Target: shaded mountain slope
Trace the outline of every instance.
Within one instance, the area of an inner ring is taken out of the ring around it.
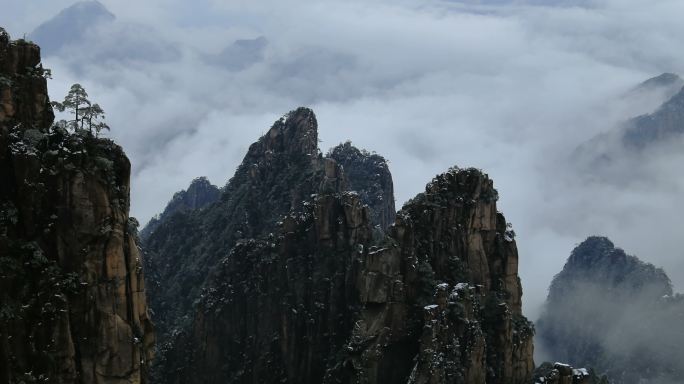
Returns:
[[[143,241],[153,232],[157,229],[159,223],[170,219],[170,216],[178,212],[190,211],[200,209],[213,203],[219,200],[222,191],[217,187],[213,185],[204,177],[200,177],[193,180],[187,190],[176,192],[162,213],[152,218],[140,232],[140,236]]]
[[[684,132],[684,88],[679,91],[652,114],[635,117],[628,122],[625,127],[622,136],[623,143],[626,148],[642,150],[648,147],[650,144],[681,137]]]
[[[684,355],[680,347],[684,342],[684,300],[681,295],[674,295],[668,278],[664,271],[625,253],[606,238],[590,237],[573,251],[564,268],[553,280],[543,314],[537,323],[538,341],[547,352],[556,358],[577,365],[594,367],[598,372],[607,374],[613,383],[636,383],[643,382],[672,383],[679,382],[684,375],[680,363]]]
[[[167,356],[166,364],[178,370],[165,373],[162,382],[213,383],[225,382],[376,383],[527,383],[532,372],[532,327],[521,314],[521,288],[517,272],[517,253],[514,240],[507,234],[505,218],[495,210],[497,194],[488,178],[478,171],[453,169],[433,180],[422,194],[406,205],[385,238],[373,240],[369,210],[355,193],[328,191],[309,199],[301,213],[285,217],[272,237],[264,240],[244,240],[223,257],[199,303],[190,331],[179,335]]]
[[[163,345],[169,336],[185,328],[193,315],[193,304],[199,297],[209,275],[221,258],[228,254],[240,239],[261,238],[276,230],[278,221],[290,212],[302,211],[304,200],[323,189],[344,190],[344,179],[325,176],[335,172],[335,163],[325,159],[318,152],[317,122],[313,112],[301,107],[275,122],[267,134],[251,145],[243,161],[223,190],[219,200],[201,210],[186,210],[175,213],[166,220],[160,220],[156,229],[149,234],[145,242],[151,303],[159,330],[159,336]]]
[[[186,326],[193,313],[193,303],[197,300],[209,274],[223,257],[242,239],[263,238],[276,230],[279,221],[288,213],[302,211],[304,202],[314,194],[327,191],[341,192],[349,189],[349,180],[333,159],[322,156],[318,148],[317,120],[311,109],[301,108],[291,112],[274,123],[269,132],[252,145],[235,174],[222,190],[217,202],[202,205],[203,209],[176,209],[178,198],[184,199],[187,193],[178,193],[165,210],[174,214],[163,214],[158,221],[151,223],[154,228],[144,228],[145,249],[148,253],[148,286],[151,291],[151,306],[154,310],[161,340]],[[380,188],[387,188],[391,195],[392,185],[386,162],[379,155],[368,161],[362,160],[372,156],[355,150],[359,154],[349,166],[350,172],[365,173],[372,175],[356,184],[362,196],[384,196],[388,194]],[[376,199],[363,202],[372,206],[372,212],[381,212],[386,217],[394,217],[393,197],[382,201]],[[377,174],[382,175],[381,185],[371,183]]]
[[[631,169],[640,166],[639,162],[648,162],[650,158],[671,150],[678,151],[684,143],[684,81],[675,74],[666,73],[641,83],[625,96],[634,106],[649,105],[655,100],[666,100],[653,111],[630,118],[614,129],[601,133],[578,146],[573,155],[574,161],[591,173],[597,173],[610,178],[616,176],[629,174]]]
[[[219,200],[198,210],[181,211],[160,222],[147,241],[150,286],[155,286],[152,307],[166,329],[154,378],[159,383],[290,382],[445,383],[449,382],[490,383],[524,383],[532,378],[532,326],[521,313],[521,287],[517,271],[517,248],[503,216],[495,210],[498,194],[489,178],[477,170],[453,169],[437,177],[394,218],[391,177],[384,159],[342,143],[323,158],[318,150],[317,125],[312,111],[300,108],[276,122],[266,135],[253,144]]]
[[[395,219],[395,207],[392,177],[387,162],[382,156],[357,149],[349,141],[331,149],[326,156],[334,160],[342,167],[349,184],[349,189],[359,193],[362,201],[371,207],[371,222],[373,226],[378,226],[383,230],[393,224]]]

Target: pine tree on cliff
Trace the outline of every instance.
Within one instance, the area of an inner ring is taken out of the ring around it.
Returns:
[[[82,120],[88,121],[87,122],[91,135],[94,129],[96,137],[103,129],[110,130],[109,126],[100,119],[105,119],[105,114],[103,109],[96,103],[91,106],[86,108],[83,115]]]
[[[76,83],[71,86],[70,90],[62,102],[52,102],[53,107],[61,112],[67,110],[74,115],[74,119],[67,122],[69,127],[73,128],[74,131],[83,128],[83,121],[82,117],[84,109],[88,108],[91,104],[88,99],[88,95],[84,88],[80,84]]]
[[[86,124],[91,135],[94,128],[96,135],[104,129],[109,130],[109,126],[102,121],[105,117],[104,111],[97,103],[93,103],[88,99],[88,95],[86,91],[80,84],[77,83],[72,85],[70,90],[62,102],[52,102],[53,107],[61,112],[67,110],[74,115],[74,120],[66,121],[64,125],[71,128],[75,131],[79,130],[83,130]]]

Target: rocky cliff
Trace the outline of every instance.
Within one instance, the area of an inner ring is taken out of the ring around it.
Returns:
[[[537,323],[538,334],[537,341],[545,351],[554,357],[575,365],[592,367],[602,374],[606,373],[612,383],[637,383],[644,382],[673,383],[680,382],[684,374],[680,363],[684,357],[680,347],[684,344],[684,297],[673,294],[669,279],[664,271],[625,253],[606,238],[600,237],[590,237],[573,251],[564,268],[553,280],[543,314]]]
[[[390,174],[382,157],[364,153],[345,143],[322,158],[317,147],[317,126],[312,111],[300,108],[275,123],[266,135],[252,145],[241,166],[226,187],[220,201],[201,210],[179,215],[159,226],[149,237],[149,270],[169,273],[151,276],[159,292],[168,292],[178,279],[201,269],[181,294],[201,288],[192,294],[196,304],[172,315],[181,320],[169,327],[154,378],[161,383],[265,383],[288,382],[313,383],[449,383],[527,383],[533,368],[532,326],[521,314],[521,287],[517,272],[518,258],[515,242],[503,216],[496,210],[497,193],[490,178],[476,170],[453,169],[435,178],[420,195],[407,204],[385,231],[373,231],[394,216]],[[178,297],[163,294],[168,306],[177,305]]]
[[[348,188],[359,193],[362,201],[370,207],[371,221],[372,225],[384,230],[395,222],[395,208],[393,182],[391,174],[386,160],[380,155],[359,150],[348,141],[331,149],[327,156],[337,162],[342,168],[349,183]]]
[[[128,216],[130,164],[123,151],[109,140],[97,139],[87,134],[71,134],[61,129],[50,129],[53,120],[38,46],[24,41],[12,41],[0,28],[0,181],[0,341],[0,383],[50,382],[62,383],[144,383],[146,370],[152,357],[154,334],[147,312],[141,256],[136,244],[136,221]]]
[[[156,229],[149,234],[144,244],[148,254],[146,268],[151,301],[162,344],[166,342],[168,336],[187,327],[193,312],[193,304],[199,297],[209,274],[241,239],[259,238],[275,231],[278,222],[288,213],[301,211],[305,202],[313,194],[323,190],[343,191],[345,181],[338,173],[334,162],[323,158],[318,151],[317,123],[313,112],[303,107],[279,119],[259,141],[251,145],[243,161],[223,190],[219,200],[201,210],[186,210],[177,212],[165,220],[160,220]]]

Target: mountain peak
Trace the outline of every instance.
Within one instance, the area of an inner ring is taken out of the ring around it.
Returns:
[[[457,196],[459,201],[483,201],[489,203],[498,201],[498,191],[494,188],[493,181],[483,172],[475,168],[464,168],[452,167],[446,172],[435,177],[426,187],[426,193],[417,196],[417,199],[421,199],[427,195],[448,199],[455,195]]]
[[[599,281],[607,287],[624,292],[640,292],[647,286],[653,293],[653,297],[659,297],[663,295],[672,295],[672,289],[670,280],[663,270],[641,260],[635,256],[627,255],[623,249],[617,247],[606,237],[593,236],[588,238],[574,249],[560,274],[555,277],[549,295],[550,299],[555,293],[563,293],[565,289],[555,290],[570,283],[575,284],[579,281]]]
[[[53,20],[60,18],[83,17],[93,17],[106,19],[111,21],[115,19],[115,15],[108,10],[103,4],[98,1],[80,1],[62,10]]]
[[[270,129],[266,134],[250,147],[248,156],[259,156],[268,155],[272,153],[296,154],[313,156],[318,154],[318,126],[316,117],[312,109],[301,107],[286,114],[274,123]]]
[[[67,45],[79,41],[85,36],[94,28],[103,23],[110,22],[115,19],[115,15],[110,12],[103,4],[97,1],[80,1],[62,10],[57,15],[38,26],[30,35],[31,39],[36,41],[41,47],[44,52],[50,54],[55,53]]]
[[[663,270],[626,253],[606,238],[594,236],[589,238],[575,248],[561,272],[553,278],[543,312],[537,323],[537,343],[543,346],[542,350],[554,357],[576,365],[591,367],[608,376],[611,383],[634,384],[645,382],[681,382],[682,373],[680,352],[683,339],[679,326],[682,322],[682,305],[684,301],[679,295],[674,296],[669,279]]]
[[[201,176],[192,180],[192,181],[188,189],[188,191],[202,189],[212,186],[211,182],[205,176]]]
[[[202,176],[194,179],[186,190],[182,190],[175,193],[161,214],[152,218],[144,228],[140,232],[140,237],[145,241],[153,231],[157,229],[160,223],[168,219],[173,215],[179,212],[184,212],[197,210],[205,207],[219,200],[221,194],[221,190],[210,182],[206,177]]]
[[[601,259],[608,258],[624,253],[620,250],[615,248],[614,243],[606,237],[600,236],[590,236],[576,247],[573,251],[567,263],[572,265],[581,264],[586,265]]]

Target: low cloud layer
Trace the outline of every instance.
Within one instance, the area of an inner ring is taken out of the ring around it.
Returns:
[[[550,310],[536,337],[545,337],[535,343],[535,353],[542,361],[551,359],[565,361],[576,366],[589,366],[596,369],[600,374],[607,374],[610,379],[622,383],[638,383],[645,382],[661,384],[681,383],[681,364],[684,354],[681,347],[684,336],[682,328],[684,297],[664,293],[661,284],[652,283],[640,286],[636,292],[624,287],[611,291],[607,282],[581,278],[560,300],[551,303]],[[552,349],[553,353],[546,352],[544,347]]]
[[[680,1],[666,0],[655,3],[644,0],[560,1],[549,7],[532,1],[322,1],[304,4],[296,1],[162,1],[102,0],[117,20],[94,28],[70,48],[43,59],[52,70],[51,97],[60,100],[73,82],[80,82],[107,113],[112,137],[124,146],[134,166],[132,213],[144,222],[161,210],[175,191],[185,188],[194,177],[205,175],[215,184],[224,185],[250,145],[282,114],[301,105],[313,107],[319,119],[322,151],[348,139],[389,159],[399,206],[418,192],[435,175],[454,165],[479,167],[491,175],[501,195],[500,208],[517,231],[527,314],[535,318],[552,276],[559,271],[574,245],[593,233],[606,235],[643,259],[664,267],[679,290],[684,286],[684,255],[678,242],[684,185],[679,167],[682,156],[656,156],[636,165],[638,173],[622,167],[624,184],[578,172],[569,159],[577,145],[662,102],[657,96],[635,105],[622,97],[637,84],[663,72],[684,73],[684,24],[680,21],[684,6]],[[18,38],[71,4],[64,0],[0,1],[0,23]],[[261,41],[251,46],[238,40]]]

